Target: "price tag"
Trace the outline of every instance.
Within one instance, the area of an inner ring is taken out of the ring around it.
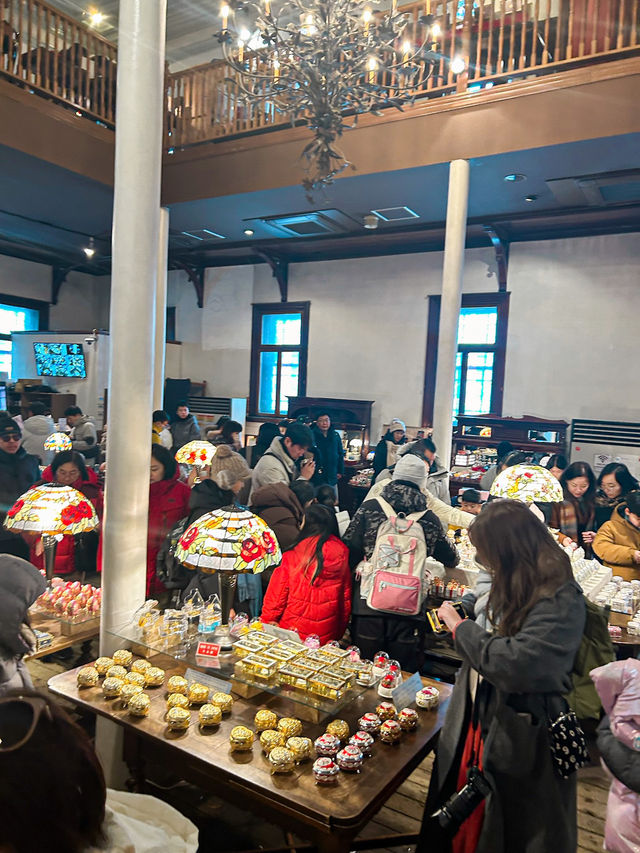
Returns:
[[[300,636],[296,631],[283,629],[275,625],[265,624],[263,627],[265,633],[275,637],[280,640],[290,640],[299,643],[301,642]]]
[[[392,702],[398,710],[415,703],[415,697],[417,692],[422,689],[423,685],[420,673],[416,672],[409,678],[396,687],[392,692]]]
[[[220,652],[220,645],[212,643],[204,642],[199,642],[196,651],[196,656],[209,657],[214,658],[218,656]]]
[[[185,677],[190,684],[194,682],[200,683],[208,687],[213,692],[221,692],[230,694],[232,689],[231,683],[189,668],[185,673]]]

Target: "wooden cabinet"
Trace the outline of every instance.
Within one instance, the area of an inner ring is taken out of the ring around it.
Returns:
[[[368,401],[304,396],[306,397],[289,397],[288,417],[294,419],[305,416],[315,420],[319,414],[325,413],[329,415],[333,426],[341,436],[345,453],[345,462],[349,465],[358,465],[365,462],[369,451],[371,412],[373,401]]]
[[[38,401],[43,403],[48,410],[50,409],[53,420],[57,423],[60,419],[64,417],[64,412],[68,407],[76,405],[76,394],[60,393],[36,392],[32,391],[30,392],[23,392],[20,398],[20,402],[23,418],[28,417],[28,410],[30,403]]]
[[[535,453],[542,454],[566,453],[566,440],[569,423],[559,420],[550,420],[529,416],[518,418],[468,415],[458,417],[453,433],[453,463],[455,454],[464,448],[471,450],[482,447],[496,448],[501,441],[509,441],[515,449],[531,454]]]

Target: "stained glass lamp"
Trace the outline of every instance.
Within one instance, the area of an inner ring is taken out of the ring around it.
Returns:
[[[65,433],[59,432],[54,432],[44,441],[44,449],[47,451],[54,451],[54,453],[72,449],[72,443],[69,437]]]
[[[554,502],[562,502],[564,498],[562,487],[557,479],[546,469],[536,465],[518,464],[507,468],[496,477],[490,491],[491,497],[512,499],[527,503],[541,502],[545,503]]]
[[[213,634],[213,642],[224,648],[231,648],[232,640],[229,629],[229,615],[233,600],[238,573],[260,573],[269,568],[279,565],[282,555],[275,535],[264,521],[247,510],[230,508],[216,510],[202,516],[186,529],[176,546],[175,557],[188,568],[200,570],[205,573],[220,573],[220,583],[222,616],[220,625]]]
[[[93,530],[98,526],[99,522],[93,506],[82,493],[71,487],[52,483],[47,483],[33,487],[19,498],[7,513],[4,523],[5,528],[12,531],[38,534],[42,536],[47,581],[51,582],[54,572],[56,548],[59,538],[63,535],[75,535]]]

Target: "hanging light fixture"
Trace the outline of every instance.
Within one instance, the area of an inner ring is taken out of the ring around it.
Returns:
[[[380,115],[380,108],[391,106],[399,109],[413,101],[441,58],[436,51],[440,28],[431,14],[421,15],[414,23],[408,14],[400,12],[394,0],[388,9],[375,13],[369,5],[347,0],[225,0],[220,8],[221,30],[216,34],[242,100],[253,109],[273,110],[288,116],[293,124],[304,122],[314,135],[301,154],[305,162],[304,186],[308,194],[319,187],[330,184],[348,166],[355,168],[335,145],[345,130],[357,125],[358,115],[367,112]],[[250,27],[253,33],[249,40],[246,36]]]

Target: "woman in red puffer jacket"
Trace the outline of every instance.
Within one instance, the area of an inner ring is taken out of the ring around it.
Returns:
[[[313,504],[306,510],[303,527],[296,546],[284,554],[282,563],[275,571],[267,589],[261,616],[263,622],[273,622],[285,629],[296,630],[303,641],[309,634],[317,634],[322,644],[341,638],[348,624],[351,610],[351,577],[348,559],[348,550],[338,537],[338,530],[335,512],[322,505]]]
[[[43,471],[42,482],[53,483],[72,487],[84,494],[92,504],[101,521],[103,511],[103,492],[98,482],[97,476],[93,470],[86,467],[84,457],[76,451],[68,450],[57,453],[48,467]],[[56,549],[55,573],[59,575],[69,575],[76,571],[95,571],[95,560],[97,544],[97,534],[88,533],[78,536],[63,536]],[[30,549],[30,562],[39,569],[44,568],[41,540],[39,538]],[[81,553],[94,565],[76,565],[76,558]],[[83,547],[78,550],[77,545]]]

